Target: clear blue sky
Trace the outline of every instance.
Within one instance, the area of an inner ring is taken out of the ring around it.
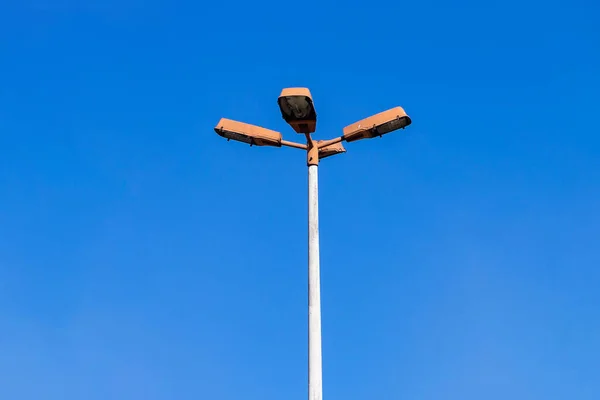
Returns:
[[[600,145],[598,118],[600,83],[600,5],[594,0],[353,2],[180,2],[128,0],[24,0],[0,5],[0,399],[67,400],[306,399],[307,387],[306,169],[303,153],[288,149],[252,148],[217,137],[212,129],[222,115],[282,131],[287,139],[297,138],[281,118],[275,101],[282,87],[307,86],[312,90],[319,117],[318,139],[338,135],[344,125],[399,104],[413,117],[413,125],[402,133],[347,145],[347,154],[323,161],[320,172],[325,399],[504,400],[598,400],[600,396]]]

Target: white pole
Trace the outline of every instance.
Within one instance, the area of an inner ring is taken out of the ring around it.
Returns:
[[[309,265],[309,319],[308,323],[309,331],[309,366],[308,370],[309,380],[308,384],[309,388],[309,400],[322,400],[322,359],[321,336],[321,312],[320,289],[320,270],[319,247],[318,201],[318,165],[309,165],[309,194],[308,198],[309,202],[309,255],[308,259]]]

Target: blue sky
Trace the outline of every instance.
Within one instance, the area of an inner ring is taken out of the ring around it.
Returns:
[[[600,8],[594,0],[484,2],[468,0],[403,2],[255,2],[79,1],[29,0],[0,4],[0,399],[144,399],[305,399],[307,395],[306,170],[303,153],[290,149],[252,148],[217,137],[211,129],[222,116],[281,130],[287,139],[297,138],[280,117],[276,99],[282,87],[305,86],[311,88],[319,117],[317,139],[339,135],[343,126],[400,104],[414,120],[410,129],[378,139],[347,144],[347,154],[323,161],[320,169],[324,380],[324,399],[589,400],[600,398],[600,141],[597,121],[600,85]]]

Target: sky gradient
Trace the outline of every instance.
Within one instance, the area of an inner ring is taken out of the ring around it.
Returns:
[[[281,131],[287,140],[299,139],[281,118],[276,101],[282,87],[309,86],[318,112],[318,140],[338,136],[345,125],[397,105],[403,106],[414,122],[406,131],[346,145],[347,154],[324,160],[320,168],[324,399],[505,400],[599,400],[600,394],[600,140],[597,120],[600,88],[600,5],[593,0],[480,2],[475,0],[399,2],[258,2],[224,1],[210,3],[124,0],[0,2],[0,398],[14,400],[185,400],[190,399],[299,400],[307,398],[307,173],[303,153],[292,149],[258,148],[223,140],[211,130],[222,116]]]

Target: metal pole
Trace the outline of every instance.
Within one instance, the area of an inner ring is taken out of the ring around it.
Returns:
[[[319,247],[318,201],[318,165],[309,165],[308,170],[309,190],[309,194],[308,198],[309,202],[309,255],[308,259],[309,267],[309,319],[308,323],[309,331],[309,358],[308,362],[309,366],[308,370],[309,380],[308,384],[309,388],[309,400],[322,400],[322,358],[321,335],[321,312],[320,289],[320,270]]]

